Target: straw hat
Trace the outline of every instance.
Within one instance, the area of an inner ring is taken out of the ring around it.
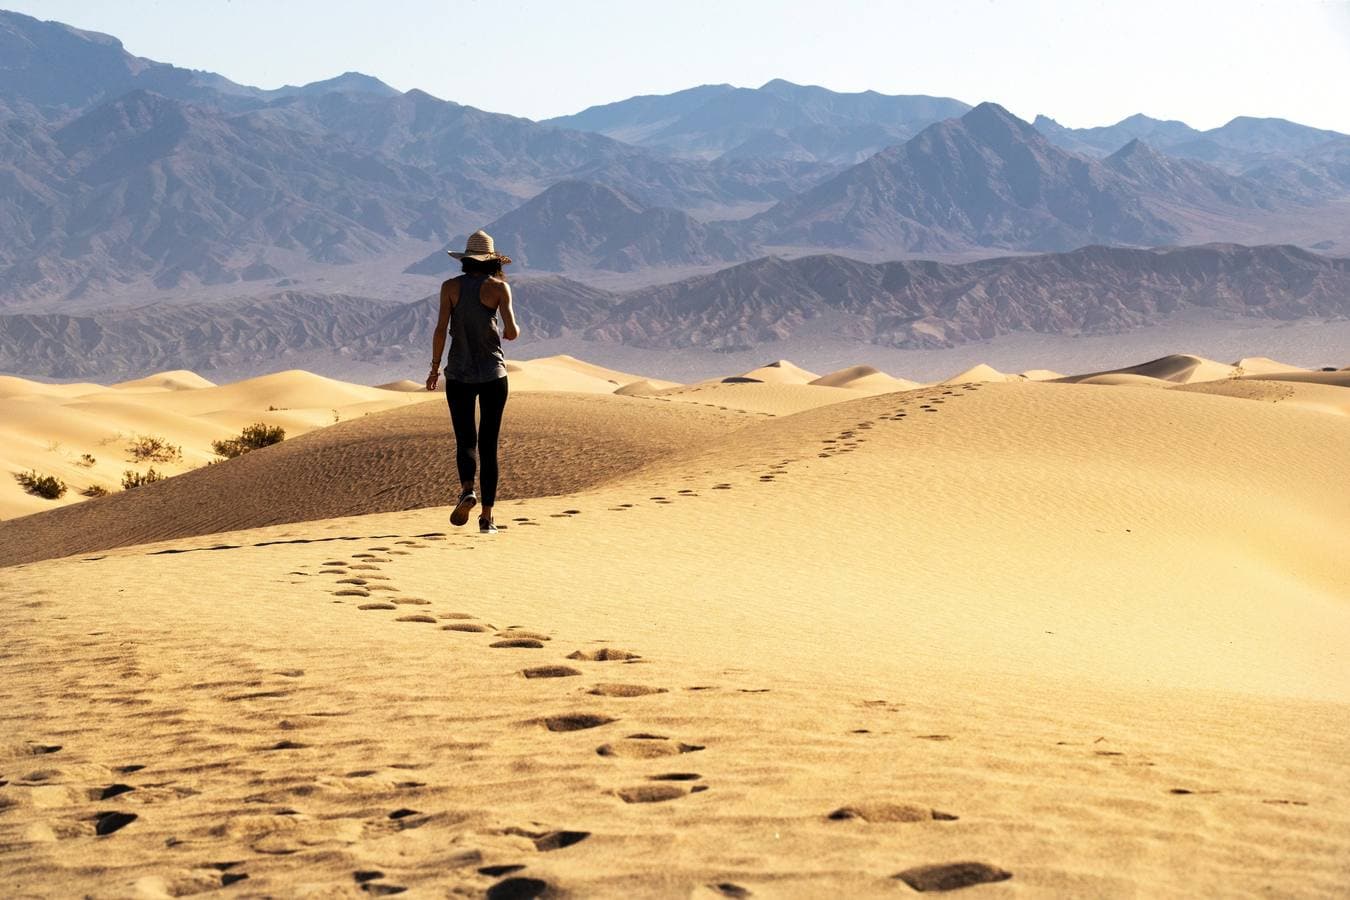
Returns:
[[[481,229],[468,236],[464,252],[447,251],[450,256],[456,259],[469,259],[480,261],[499,260],[503,265],[511,263],[511,259],[507,255],[496,253],[493,238]]]

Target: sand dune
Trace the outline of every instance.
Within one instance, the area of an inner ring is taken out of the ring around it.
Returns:
[[[983,383],[1000,383],[1018,379],[1001,372],[986,364],[980,363],[939,383],[944,384]]]
[[[805,410],[857,398],[859,393],[847,388],[822,386],[803,383],[716,382],[673,388],[651,395],[656,400],[695,404],[765,416],[788,415]]]
[[[613,392],[621,396],[644,396],[658,393],[662,391],[681,386],[680,383],[656,379],[642,379],[625,384]]]
[[[733,377],[738,380],[776,384],[807,384],[815,380],[820,376],[799,367],[787,360],[778,360]]]
[[[92,552],[113,547],[283,523],[443,505],[458,492],[454,444],[444,400],[423,394],[419,403],[360,417],[161,482],[41,515],[0,522],[0,566],[60,555]],[[690,404],[659,404],[618,397],[534,392],[511,398],[502,443],[502,499],[568,493],[589,487],[745,425],[746,417]],[[201,424],[199,442],[215,432]]]
[[[1178,384],[1186,384],[1239,376],[1243,373],[1236,367],[1188,354],[1174,354],[1133,366],[1081,375],[1066,376],[1057,380],[1067,383],[1080,382],[1112,375],[1134,375],[1147,377]]]
[[[214,383],[193,372],[186,370],[173,370],[155,374],[138,379],[115,384],[110,387],[122,390],[138,389],[177,390],[193,390],[217,386]]]
[[[501,504],[502,534],[488,537],[445,526],[446,507],[324,518],[0,568],[6,652],[0,660],[0,861],[16,894],[171,896],[221,888],[227,875],[257,895],[408,893],[413,896],[886,896],[987,882],[962,893],[1068,896],[1339,896],[1350,854],[1350,690],[1343,654],[1350,637],[1350,487],[1341,476],[1350,436],[1344,416],[1215,391],[1345,391],[1339,386],[1242,378],[1156,390],[1019,380],[874,395],[811,384],[710,384],[643,397],[520,396],[520,431],[534,403],[540,443],[512,451],[541,474],[540,495]],[[211,495],[161,500],[195,482],[238,497],[242,465],[288,473],[260,496],[317,465],[357,496],[404,432],[434,438],[430,403],[341,425],[120,499],[119,519],[158,519]],[[630,442],[665,434],[664,452],[597,453],[550,430],[570,427]],[[739,396],[782,405],[772,417],[700,408],[698,402]],[[102,501],[0,525],[0,549],[19,528],[95,509]],[[791,413],[785,397],[840,397]]]
[[[164,475],[176,475],[217,460],[211,442],[236,436],[243,427],[260,421],[284,428],[291,438],[342,419],[426,399],[341,382],[302,372],[284,372],[219,387],[191,372],[174,371],[109,386],[88,384],[49,385],[12,377],[0,377],[0,469],[10,474],[32,471],[60,478],[69,487],[64,497],[49,500],[27,492],[11,476],[0,481],[0,518],[10,518],[84,501],[83,490],[120,491],[124,471],[144,472],[151,468]],[[182,454],[162,459],[136,458],[130,447],[139,437],[157,437]]]
[[[1235,368],[1240,370],[1245,375],[1274,375],[1306,372],[1306,369],[1279,362],[1267,357],[1243,357],[1233,364]]]
[[[1058,380],[1068,383],[1088,385],[1147,387],[1169,389],[1177,386],[1172,382],[1151,376],[1129,373],[1121,373],[1114,372],[1084,376],[1066,376]]]
[[[508,361],[507,365],[512,391],[573,391],[593,393],[612,393],[622,386],[643,380],[642,376],[626,373],[587,363],[567,355],[556,356],[520,361]]]
[[[1350,385],[1340,386],[1313,381],[1295,381],[1262,376],[1256,378],[1248,377],[1174,386],[1172,390],[1196,392],[1279,404],[1337,415],[1350,415]]]
[[[1318,384],[1343,387],[1350,387],[1350,370],[1343,369],[1333,372],[1301,370],[1293,372],[1283,372],[1275,374],[1256,374],[1242,376],[1248,380],[1269,380],[1294,383]]]
[[[868,393],[881,393],[910,390],[918,387],[920,383],[894,377],[870,366],[860,365],[837,370],[810,381],[808,384],[831,387],[841,387]]]

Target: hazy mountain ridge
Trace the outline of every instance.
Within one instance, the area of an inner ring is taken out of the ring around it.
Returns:
[[[625,272],[652,266],[699,265],[739,261],[751,255],[749,245],[720,226],[703,224],[680,210],[666,207],[647,207],[608,186],[582,181],[561,181],[485,227],[501,247],[510,247],[512,260],[524,271],[562,271],[578,269],[597,269]],[[406,271],[436,275],[448,269],[445,253],[436,253]],[[453,242],[459,244],[465,236],[460,235]]]
[[[1203,162],[1232,174],[1282,185],[1296,193],[1321,195],[1350,194],[1350,172],[1332,162],[1327,170],[1328,161],[1350,157],[1350,136],[1329,130],[1313,128],[1282,119],[1239,116],[1220,126],[1203,132],[1178,121],[1162,121],[1142,115],[1131,116],[1113,125],[1081,129],[1067,128],[1041,114],[1033,123],[1048,139],[1067,150],[1094,156],[1109,156],[1136,139],[1171,157]],[[1301,180],[1287,176],[1292,171],[1321,169],[1320,173]]]
[[[1093,246],[1066,253],[992,259],[958,265],[916,260],[871,264],[829,254],[788,260],[768,257],[666,285],[616,295],[559,276],[513,281],[518,311],[526,340],[567,336],[654,349],[744,350],[799,336],[846,339],[902,348],[943,348],[1020,332],[1060,335],[1114,333],[1163,324],[1175,316],[1195,314],[1277,320],[1350,318],[1350,259],[1326,257],[1289,246],[1206,245],[1157,251]],[[61,378],[122,377],[175,368],[206,370],[219,366],[276,366],[287,354],[320,349],[352,360],[423,361],[434,329],[436,297],[390,306],[367,298],[289,293],[252,301],[172,307],[158,306],[92,315],[36,314],[0,316],[0,371]]]
[[[769,244],[890,249],[897,246],[921,252],[953,250],[974,246],[1056,251],[1096,241],[1148,244],[1169,243],[1180,236],[1180,230],[1145,208],[1129,183],[1094,160],[1061,151],[1032,128],[996,104],[984,102],[960,118],[932,125],[907,143],[889,149],[750,220],[749,228]]]
[[[1350,259],[1334,259],[1287,246],[1210,245],[1160,250],[1092,246],[1066,253],[992,259],[958,265],[915,260],[870,264],[831,255],[786,260],[767,258],[680,282],[632,292],[587,334],[593,338],[655,348],[740,349],[785,338],[803,327],[823,328],[827,334],[904,348],[947,347],[1020,331],[1050,334],[1111,333],[1159,323],[1189,308],[1222,314],[1291,320],[1302,317],[1341,318],[1350,316]]]
[[[904,141],[929,124],[964,113],[970,106],[958,100],[920,95],[887,96],[876,92],[840,93],[775,79],[756,89],[736,88],[729,85],[706,85],[664,96],[643,96],[590,108],[577,114],[545,120],[545,124],[597,132],[641,146],[656,147],[687,155],[712,158],[726,153],[745,157],[747,147],[757,147],[765,157],[847,164],[855,163],[887,146]]]

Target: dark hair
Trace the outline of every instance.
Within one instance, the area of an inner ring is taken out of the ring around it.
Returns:
[[[495,259],[481,261],[463,257],[461,261],[462,271],[466,274],[475,275],[494,276],[505,279],[501,260]]]

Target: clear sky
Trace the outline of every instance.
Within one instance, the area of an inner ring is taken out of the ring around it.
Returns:
[[[322,79],[351,69],[371,74],[402,90],[418,87],[440,97],[492,111],[543,119],[643,93],[666,93],[705,82],[754,87],[776,77],[838,90],[946,95],[972,103],[993,99],[1026,119],[1042,112],[1071,127],[1107,124],[1137,112],[1211,128],[1237,115],[1274,116],[1350,133],[1350,0],[873,0],[519,0],[503,2],[420,0],[0,0],[1,7],[118,36],[132,53],[267,88]]]

